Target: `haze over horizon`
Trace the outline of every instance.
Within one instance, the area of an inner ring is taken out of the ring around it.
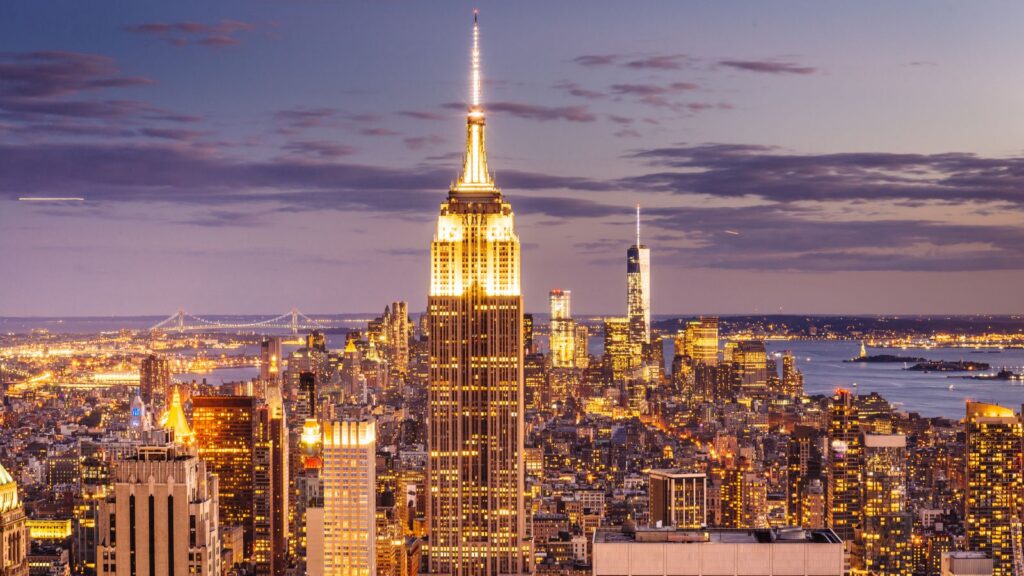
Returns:
[[[984,12],[958,2],[838,5],[654,2],[636,7],[607,2],[526,3],[541,12],[494,3],[292,4],[190,1],[164,5],[57,2],[6,5],[0,18],[0,238],[4,279],[0,284],[0,317],[168,315],[178,308],[209,314],[258,314],[297,308],[308,313],[377,313],[392,300],[408,300],[411,310],[423,310],[428,287],[429,249],[438,207],[459,167],[467,92],[471,9],[479,4],[491,169],[515,211],[523,252],[523,288],[528,312],[545,312],[551,288],[572,289],[574,314],[622,314],[625,310],[625,250],[633,241],[633,205],[643,204],[643,242],[651,247],[654,314],[1015,314],[1024,275],[1024,162],[1016,55],[1024,52],[1020,3],[994,1]],[[85,198],[50,202],[19,202],[24,197]]]

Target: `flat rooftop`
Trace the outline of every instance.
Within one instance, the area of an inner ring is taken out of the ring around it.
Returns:
[[[802,529],[792,528],[770,529],[742,529],[712,528],[701,530],[688,529],[639,527],[634,531],[624,531],[619,527],[606,527],[596,530],[594,543],[683,543],[768,544],[802,543],[841,544],[842,540],[830,529]]]

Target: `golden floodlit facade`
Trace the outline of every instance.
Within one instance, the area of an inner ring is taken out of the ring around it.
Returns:
[[[529,574],[531,554],[524,511],[523,428],[523,307],[520,289],[520,242],[514,231],[514,216],[487,168],[484,111],[480,103],[479,30],[474,17],[472,61],[472,103],[468,111],[466,151],[462,173],[441,206],[437,229],[431,248],[431,283],[428,301],[430,350],[428,497],[430,574],[467,575]]]

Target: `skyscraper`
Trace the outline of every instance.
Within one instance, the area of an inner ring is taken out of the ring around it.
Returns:
[[[166,357],[151,354],[141,360],[140,367],[140,385],[139,394],[145,404],[152,409],[157,405],[164,406],[167,400],[168,387],[171,381],[170,364]]]
[[[457,576],[530,573],[531,556],[524,509],[523,424],[523,369],[522,297],[520,289],[520,244],[514,230],[514,214],[488,171],[485,141],[485,116],[481,101],[479,30],[474,17],[472,60],[472,96],[467,118],[467,138],[463,170],[441,206],[436,233],[431,248],[431,285],[428,299],[430,364],[428,423],[429,533],[429,572]]]
[[[376,483],[375,479],[376,437],[375,424],[371,421],[326,422],[323,429],[322,453],[323,461],[323,493],[322,532],[308,532],[307,539],[310,561],[309,574],[322,574],[326,576],[376,576]],[[313,565],[321,558],[323,566]]]
[[[908,576],[913,572],[911,542],[913,520],[908,504],[906,436],[896,434],[890,435],[864,434],[863,510],[864,526],[861,537],[863,544],[863,568],[872,574],[880,576]]]
[[[269,336],[263,338],[261,342],[260,355],[260,379],[266,382],[279,379],[281,376],[282,352],[282,342],[280,337],[273,337]]]
[[[1013,573],[1013,556],[1022,552],[1013,547],[1014,523],[1018,523],[1016,531],[1019,535],[1020,515],[1024,509],[1024,477],[1022,473],[1022,426],[1020,418],[1011,409],[996,405],[968,401],[966,405],[966,460],[965,529],[969,549],[989,553],[993,560],[993,576],[1008,576]]]
[[[267,387],[267,404],[257,409],[257,430],[254,445],[254,557],[258,574],[269,574],[279,576],[284,573],[288,547],[288,515],[289,465],[288,432],[285,422],[282,394],[279,384],[273,383]]]
[[[216,473],[220,479],[219,492],[219,513],[221,526],[242,526],[244,533],[245,557],[252,557],[254,529],[254,453],[257,428],[255,398],[250,396],[196,396],[192,398],[194,435],[198,457],[206,462],[211,472]]]
[[[575,324],[571,315],[571,291],[567,290],[554,289],[549,293],[550,313],[550,338],[551,366],[555,368],[571,368],[575,366]]]
[[[604,357],[606,374],[611,381],[618,382],[625,380],[631,373],[639,358],[636,348],[630,341],[629,332],[629,322],[627,318],[606,318],[604,322]]]
[[[649,472],[650,518],[650,524],[657,526],[687,528],[695,529],[707,526],[707,474],[673,469],[654,469]]]
[[[640,243],[640,207],[637,203],[636,210],[636,243],[627,250],[627,314],[629,321],[629,330],[631,342],[635,344],[648,344],[650,340],[650,249]]]
[[[178,444],[152,442],[139,448],[138,455],[116,460],[113,469],[113,493],[99,506],[98,523],[97,575],[102,576],[174,576],[181,574],[216,576],[220,574],[221,547],[218,522],[218,479],[208,468],[207,463],[182,450]]]
[[[847,543],[853,539],[856,531],[860,529],[862,516],[861,503],[861,477],[863,462],[863,448],[854,395],[848,390],[838,390],[830,403],[828,434],[828,469],[827,494],[828,526]]]

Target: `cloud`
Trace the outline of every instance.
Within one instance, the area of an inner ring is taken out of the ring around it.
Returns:
[[[209,133],[204,131],[168,128],[144,128],[139,131],[142,135],[162,139],[182,141],[193,141],[208,134]]]
[[[283,148],[287,151],[302,156],[314,156],[318,158],[334,159],[355,154],[359,151],[356,147],[329,141],[296,141],[286,144]]]
[[[401,132],[381,127],[369,127],[367,128],[363,128],[359,130],[359,134],[365,136],[396,136],[401,135]]]
[[[559,81],[552,86],[556,89],[562,91],[572,96],[589,100],[602,99],[607,95],[601,92],[584,88],[575,83],[567,81]]]
[[[722,197],[759,197],[777,202],[820,201],[924,200],[966,202],[1005,202],[1024,207],[1024,157],[988,158],[969,153],[905,154],[874,152],[819,154],[787,154],[773,147],[730,144],[677,145],[633,152],[632,157],[646,161],[651,167],[667,169],[622,179],[622,186],[633,186],[652,191],[705,194]]]
[[[208,24],[190,21],[178,22],[154,22],[128,26],[122,29],[128,32],[156,37],[173,46],[179,46],[198,45],[216,47],[233,46],[239,44],[238,35],[243,32],[247,33],[257,31],[261,26],[254,23],[231,20],[222,20],[214,24]]]
[[[573,59],[573,62],[580,65],[588,67],[592,67],[609,66],[615,64],[622,56],[613,54],[598,54],[596,55],[584,55]]]
[[[332,107],[297,107],[276,111],[273,118],[278,125],[276,132],[280,134],[293,135],[306,130],[322,128],[341,128],[353,130],[366,130],[365,126],[382,120],[381,116],[371,113],[356,113]]]
[[[493,112],[523,119],[543,121],[565,120],[571,122],[594,122],[597,116],[590,112],[587,106],[548,106],[509,102],[493,102],[487,104],[486,109],[489,113]],[[443,104],[444,109],[465,110],[465,105],[458,103]]]
[[[645,84],[633,84],[627,83],[613,84],[611,87],[611,93],[618,95],[629,95],[646,96],[672,94],[688,91],[698,90],[699,86],[695,84],[687,82],[677,82],[667,85]]]
[[[427,136],[421,136],[409,137],[402,139],[405,146],[411,150],[419,150],[430,147],[440,146],[445,142],[444,138],[436,135],[431,135]]]
[[[781,75],[806,75],[818,73],[818,68],[798,64],[790,62],[774,60],[720,60],[717,65],[744,71]]]
[[[0,53],[0,97],[5,101],[24,99],[56,98],[99,89],[132,87],[152,84],[151,80],[145,78],[121,75],[111,58],[93,54],[57,51],[41,51],[26,53]]]
[[[657,70],[679,70],[687,66],[691,61],[690,57],[684,54],[673,54],[671,55],[655,55],[642,57],[628,62],[623,65],[626,67],[635,69],[646,70],[650,69]]]
[[[441,121],[446,121],[452,119],[448,115],[427,111],[400,111],[396,114],[403,116],[420,120]]]

